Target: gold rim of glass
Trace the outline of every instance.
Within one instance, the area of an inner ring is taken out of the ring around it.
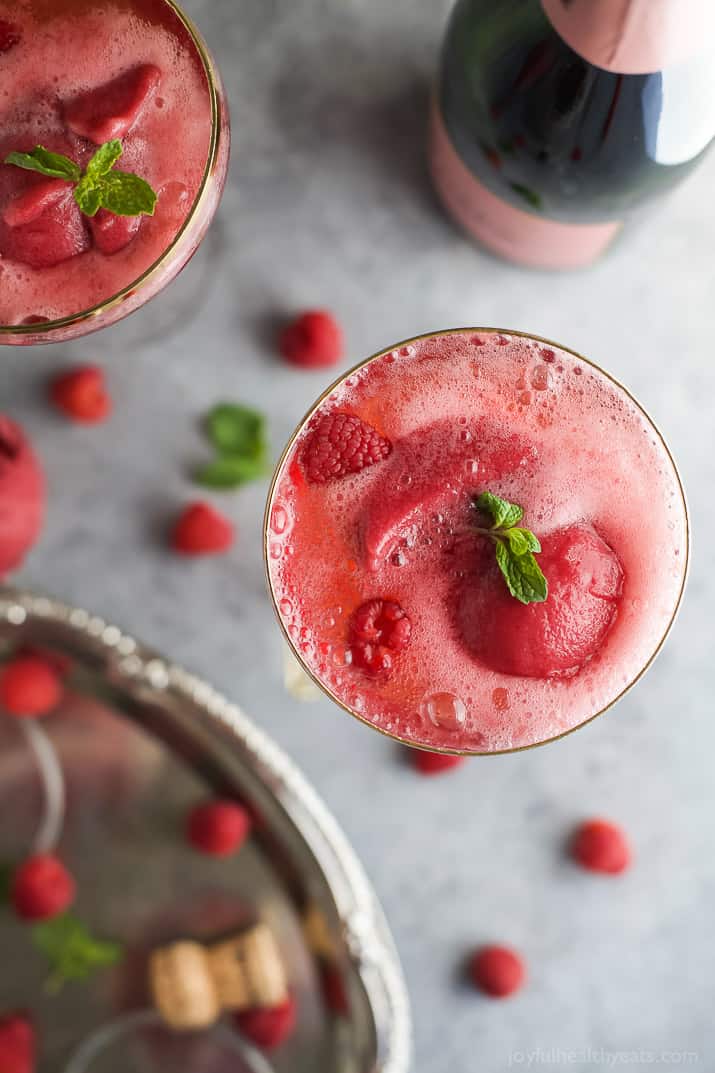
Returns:
[[[164,4],[173,11],[188,33],[200,59],[206,75],[211,109],[211,130],[206,163],[197,195],[183,224],[168,247],[143,273],[109,298],[87,309],[55,320],[33,324],[7,325],[0,324],[0,344],[5,336],[49,336],[54,332],[99,316],[119,305],[156,276],[171,258],[210,192],[210,180],[218,158],[221,139],[221,104],[222,94],[220,76],[206,44],[194,22],[185,14],[174,0],[163,0]]]
[[[617,379],[596,363],[569,347],[539,335],[507,328],[481,327],[462,327],[424,333],[398,342],[375,353],[346,371],[326,388],[294,429],[276,465],[271,481],[265,508],[262,533],[264,566],[271,602],[283,636],[300,667],[321,691],[352,717],[383,736],[413,749],[459,756],[496,756],[522,752],[561,740],[587,725],[612,708],[629,692],[648,670],[661,650],[680,609],[689,571],[690,559],[690,521],[686,495],[679,471],[664,435],[650,415],[630,391]],[[470,333],[515,336],[554,347],[571,355],[597,371],[629,398],[655,432],[672,467],[680,495],[685,525],[685,553],[681,581],[676,601],[670,618],[654,650],[638,672],[608,704],[576,725],[558,734],[540,741],[507,749],[483,751],[427,746],[392,733],[376,725],[344,703],[309,667],[287,632],[278,608],[271,578],[268,551],[270,514],[277,484],[285,462],[303,428],[331,393],[349,377],[373,361],[399,348],[432,338]]]

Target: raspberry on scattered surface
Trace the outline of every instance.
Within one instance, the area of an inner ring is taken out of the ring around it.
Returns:
[[[111,413],[112,403],[106,387],[104,372],[100,367],[93,365],[87,365],[74,368],[60,374],[53,379],[50,386],[50,398],[55,407],[72,420],[83,423],[98,423],[104,421]]]
[[[0,706],[5,712],[17,717],[38,717],[46,714],[56,707],[62,696],[63,689],[60,673],[50,662],[36,655],[21,655],[13,658],[0,669]]]
[[[13,1011],[0,1016],[0,1073],[35,1073],[36,1041],[34,1028],[30,1020],[24,1013]]]
[[[29,858],[15,870],[11,883],[11,901],[18,916],[24,920],[33,921],[50,919],[66,911],[74,900],[76,892],[76,884],[71,874],[60,860],[52,854],[39,854]]]
[[[316,310],[304,312],[281,331],[278,343],[280,353],[287,362],[303,368],[321,368],[333,365],[342,358],[344,346],[342,329],[333,316],[328,311]]]
[[[205,854],[222,857],[227,856],[235,852],[243,845],[251,829],[251,820],[248,812],[242,805],[230,800],[215,800],[198,805],[189,812],[186,824],[186,836],[192,846]]]
[[[235,1023],[240,1032],[260,1048],[267,1051],[275,1049],[288,1039],[294,1030],[297,1019],[297,1005],[294,997],[290,994],[283,1002],[275,1006],[255,1008],[237,1012],[234,1016]]]
[[[322,416],[314,426],[302,451],[302,461],[306,476],[310,482],[320,484],[327,483],[358,472],[388,457],[391,451],[391,443],[374,428],[356,415],[339,410]]]
[[[410,758],[414,767],[420,774],[427,775],[438,774],[455,768],[462,765],[467,757],[410,748]]]
[[[526,978],[525,965],[520,955],[511,948],[500,945],[488,945],[476,951],[472,956],[469,963],[469,973],[475,986],[489,996],[496,998],[504,998],[513,994],[521,988]]]
[[[187,556],[218,554],[228,551],[234,543],[235,531],[233,523],[206,501],[194,501],[186,506],[176,521],[172,530],[170,540],[172,548],[178,553]]]
[[[571,838],[570,851],[574,860],[584,868],[591,871],[614,875],[624,872],[630,864],[632,855],[629,843],[623,829],[609,821],[597,818],[585,821],[578,826]]]

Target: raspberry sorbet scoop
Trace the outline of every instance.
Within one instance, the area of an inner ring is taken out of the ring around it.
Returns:
[[[45,482],[40,463],[22,429],[8,417],[0,413],[0,580],[11,571],[20,567],[26,555],[35,543],[41,531],[45,505]]]
[[[623,585],[623,572],[617,555],[590,525],[577,524],[544,536],[540,565],[549,583],[549,596],[545,602],[525,605],[511,597],[490,554],[480,565],[479,575],[464,586],[459,614],[462,634],[469,650],[490,667],[507,674],[536,678],[572,676],[599,651],[616,618]]]

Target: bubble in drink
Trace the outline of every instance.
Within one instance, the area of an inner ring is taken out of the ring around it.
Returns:
[[[449,730],[458,730],[462,728],[466,720],[467,711],[464,702],[456,695],[450,692],[437,692],[427,696],[423,701],[423,709],[426,715],[435,726]]]

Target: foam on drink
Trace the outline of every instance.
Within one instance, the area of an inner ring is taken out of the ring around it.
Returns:
[[[137,238],[111,257],[94,248],[54,266],[38,269],[7,258],[0,258],[0,325],[20,324],[29,317],[55,320],[101,304],[140,277],[164,253],[187,218],[199,190],[209,154],[212,125],[211,103],[206,73],[193,40],[173,9],[160,0],[0,0],[0,16],[19,28],[21,41],[0,56],[0,161],[12,150],[27,151],[38,143],[83,163],[96,147],[69,132],[63,118],[63,103],[99,88],[138,65],[154,64],[162,74],[158,89],[123,142],[123,154],[117,166],[124,171],[135,172],[147,180],[159,196],[155,216],[143,218]],[[21,180],[14,167],[0,164],[0,212]]]
[[[362,472],[323,486],[307,483],[299,460],[313,422],[303,428],[285,460],[273,491],[272,512],[286,523],[270,529],[269,575],[276,603],[290,635],[310,637],[310,644],[299,647],[301,658],[334,696],[379,729],[423,746],[482,751],[510,749],[550,739],[577,726],[612,703],[647,665],[669,627],[681,595],[687,560],[687,520],[680,481],[661,437],[634,400],[603,373],[566,351],[524,337],[467,332],[422,339],[374,359],[332,391],[317,413],[338,409],[357,414],[393,443],[392,455]],[[500,673],[472,656],[460,633],[458,612],[465,585],[472,584],[475,542],[470,497],[487,489],[524,507],[524,523],[540,537],[574,524],[591,525],[619,558],[624,584],[614,620],[599,651],[572,676],[539,678]],[[412,620],[411,640],[388,676],[372,679],[349,664],[349,617],[360,604],[377,596],[398,602]]]

